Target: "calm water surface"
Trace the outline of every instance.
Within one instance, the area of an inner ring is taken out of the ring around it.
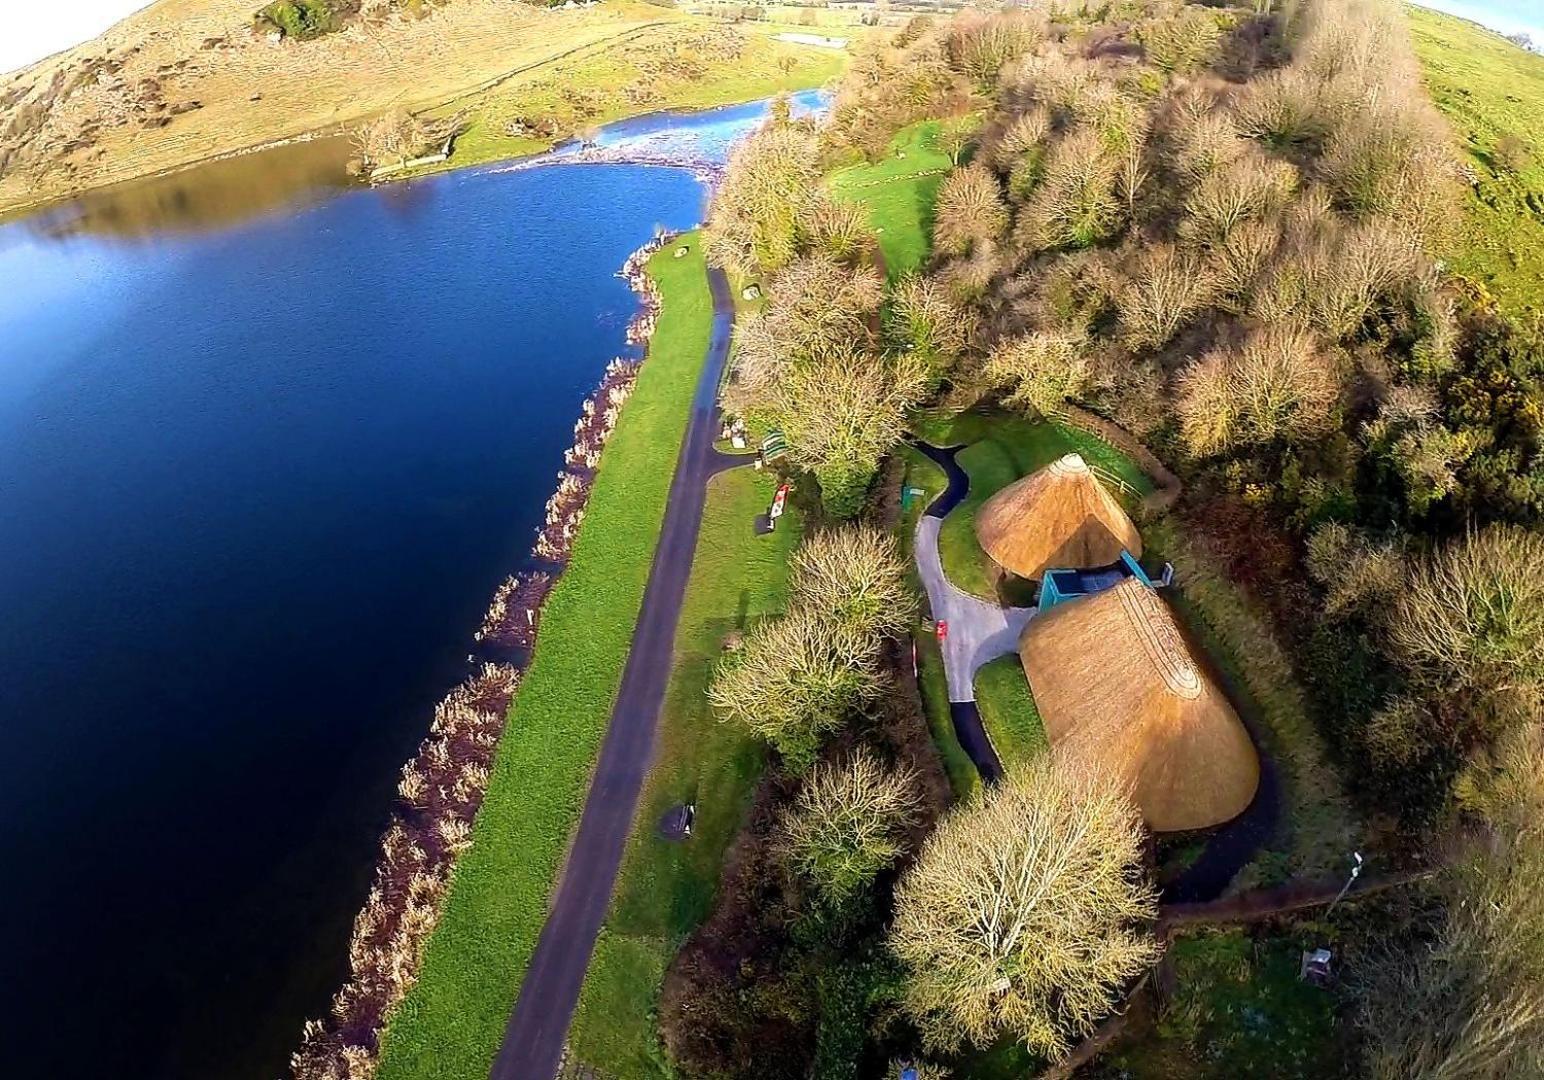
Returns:
[[[684,171],[608,164],[456,174],[383,190],[340,190],[322,147],[273,158],[273,189],[261,184],[262,154],[203,182],[199,171],[0,228],[0,772],[0,922],[7,952],[0,988],[0,1077],[264,1078],[278,1076],[306,1016],[320,1014],[344,972],[347,931],[364,894],[400,766],[425,733],[433,702],[464,673],[470,635],[493,588],[527,551],[581,402],[622,342],[635,301],[614,271],[659,226],[685,228],[701,218],[704,189]],[[731,136],[757,120],[759,108],[690,122]]]

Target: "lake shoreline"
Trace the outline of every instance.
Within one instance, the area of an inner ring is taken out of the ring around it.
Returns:
[[[58,210],[82,198],[107,196],[114,192],[174,177],[210,165],[321,140],[347,137],[354,124],[331,124],[319,128],[205,156],[178,165],[109,183],[89,186],[58,197],[45,198],[0,210],[0,227]],[[406,169],[378,178],[350,178],[347,187],[365,190],[408,183],[426,178],[487,167],[491,171],[545,166],[550,158],[578,139],[570,134],[541,149],[457,163],[454,153],[442,162],[420,168]],[[765,93],[687,107],[650,108],[605,118],[603,125],[661,117],[689,117],[767,100]],[[641,160],[610,159],[591,162],[557,159],[551,164],[630,164],[686,169],[705,181],[716,179],[716,173],[704,171],[703,163],[661,159]],[[817,90],[818,86],[784,91],[792,94]]]
[[[607,367],[596,390],[586,398],[542,525],[523,568],[501,583],[475,636],[476,648],[467,659],[478,667],[439,702],[428,734],[404,767],[365,905],[355,919],[349,945],[350,975],[333,998],[327,1020],[307,1020],[289,1067],[296,1080],[320,1080],[378,1066],[381,1037],[421,971],[424,946],[438,924],[459,857],[471,846],[472,827],[487,790],[490,770],[524,674],[539,642],[541,609],[567,566],[587,509],[603,450],[621,417],[645,361],[662,302],[659,288],[647,270],[648,261],[682,234],[663,230],[629,256],[618,273],[638,297],[638,308],[627,327],[626,343],[645,348],[643,358],[616,358]]]

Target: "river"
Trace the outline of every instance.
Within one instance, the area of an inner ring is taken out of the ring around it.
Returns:
[[[701,218],[706,191],[691,171],[620,164],[490,167],[371,190],[342,183],[339,145],[323,141],[246,157],[107,193],[0,228],[0,841],[0,923],[5,935],[0,1076],[24,1078],[262,1078],[278,1076],[307,1016],[321,1015],[345,971],[348,928],[363,899],[400,766],[425,734],[434,701],[465,673],[471,635],[495,586],[527,553],[582,401],[623,342],[635,301],[615,271],[658,227],[685,228]],[[651,160],[658,146],[709,165],[765,112],[761,105],[617,124],[597,140],[612,153],[636,140]]]

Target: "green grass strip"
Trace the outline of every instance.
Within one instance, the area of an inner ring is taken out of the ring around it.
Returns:
[[[671,678],[661,718],[657,755],[644,791],[610,910],[585,981],[569,1038],[577,1059],[612,1080],[640,1080],[664,1076],[653,1011],[667,965],[680,943],[708,917],[717,890],[724,853],[743,823],[766,758],[761,743],[744,728],[718,721],[706,699],[706,687],[727,635],[786,607],[788,561],[802,534],[796,510],[784,515],[772,535],[755,536],[752,520],[771,503],[777,478],[746,468],[717,476],[711,483],[678,630]],[[664,841],[655,827],[669,808],[691,801],[697,806],[692,838],[683,843]]]
[[[974,684],[977,705],[985,727],[1004,767],[1010,769],[1028,764],[1045,753],[1050,746],[1018,654],[1007,654],[985,664],[975,673]]]
[[[441,922],[429,940],[420,979],[387,1027],[379,1076],[383,1080],[473,1080],[487,1075],[545,918],[551,891],[585,796],[592,766],[609,721],[660,532],[669,490],[711,331],[712,303],[694,233],[689,256],[676,260],[671,245],[649,264],[663,296],[663,309],[645,366],[604,453],[572,559],[546,604],[536,654],[513,705],[472,841],[455,874]]]

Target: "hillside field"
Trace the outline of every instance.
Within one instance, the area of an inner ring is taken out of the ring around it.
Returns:
[[[1453,270],[1486,287],[1507,311],[1517,314],[1544,312],[1544,56],[1527,52],[1498,34],[1463,19],[1412,6],[1408,9],[1414,43],[1432,99],[1450,123],[1472,174],[1465,216],[1448,256]]]
[[[845,52],[776,41],[777,25],[736,26],[633,0],[613,0],[580,8],[545,8],[507,0],[448,0],[420,19],[399,12],[308,41],[272,41],[252,29],[255,0],[159,0],[90,41],[0,79],[0,214],[22,210],[105,185],[165,172],[227,154],[350,125],[388,110],[442,110],[469,123],[455,166],[536,151],[593,123],[663,108],[710,106],[820,85],[841,72]]]

